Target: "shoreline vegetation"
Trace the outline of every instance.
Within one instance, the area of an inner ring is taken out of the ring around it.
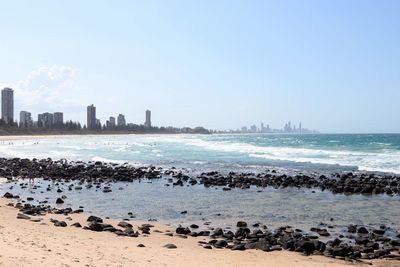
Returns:
[[[29,136],[42,135],[94,135],[112,135],[135,134],[209,134],[212,132],[202,127],[197,127],[193,128],[187,127],[180,128],[172,127],[157,127],[153,126],[149,127],[142,125],[138,125],[134,124],[132,125],[108,127],[104,126],[97,129],[87,129],[85,125],[83,128],[79,122],[68,121],[60,125],[54,125],[50,127],[38,126],[23,126],[15,123],[7,124],[2,120],[0,118],[0,136],[18,136],[25,135]]]
[[[160,228],[160,223],[148,222],[138,223],[129,219],[119,222],[108,220],[94,216],[82,217],[77,221],[71,216],[78,216],[85,212],[83,206],[76,210],[63,206],[68,203],[68,198],[62,196],[62,192],[76,190],[94,187],[102,194],[111,192],[110,183],[166,178],[170,186],[199,186],[220,188],[221,192],[235,188],[244,190],[252,186],[262,187],[271,186],[279,189],[287,187],[308,188],[316,187],[342,194],[378,194],[397,195],[399,191],[400,177],[359,174],[334,174],[330,177],[289,176],[277,173],[273,170],[264,174],[229,173],[225,175],[217,172],[202,173],[195,177],[189,175],[183,171],[175,168],[167,169],[152,166],[136,167],[125,164],[94,162],[69,162],[65,160],[54,161],[50,159],[34,160],[14,158],[16,159],[0,159],[0,177],[7,178],[11,186],[3,197],[14,201],[11,206],[17,209],[13,214],[17,221],[27,221],[36,226],[37,231],[43,231],[42,219],[47,217],[46,228],[57,228],[52,236],[57,240],[63,230],[58,229],[84,228],[80,230],[93,239],[98,234],[109,239],[124,238],[120,243],[120,250],[128,252],[135,248],[147,250],[149,245],[144,243],[149,236],[160,235],[164,238],[155,242],[146,257],[162,254],[162,258],[152,257],[146,265],[156,265],[164,263],[168,266],[176,264],[165,258],[169,255],[166,251],[178,251],[175,260],[179,261],[187,257],[194,257],[186,260],[194,260],[193,264],[182,262],[182,265],[199,265],[195,260],[206,251],[213,250],[207,253],[208,258],[203,262],[205,266],[251,265],[256,266],[265,266],[268,261],[275,266],[289,266],[294,258],[297,266],[343,266],[350,263],[357,264],[371,263],[376,266],[397,266],[400,260],[400,232],[383,225],[377,228],[366,225],[348,225],[344,233],[337,236],[330,233],[332,225],[326,224],[311,228],[310,232],[291,226],[283,226],[272,230],[261,224],[251,225],[244,221],[235,222],[236,229],[230,228],[209,227],[207,222],[202,225],[183,225],[176,228]],[[38,190],[43,192],[56,190],[60,195],[54,203],[47,201],[36,202],[32,197],[27,198],[12,193],[12,187],[25,188],[29,185],[25,178],[39,178],[55,182],[45,188],[36,187],[33,183],[30,191]],[[96,242],[91,249],[95,249],[94,253],[104,258],[108,248]],[[78,249],[73,245],[67,244],[69,249]],[[301,254],[308,257],[297,259]],[[325,256],[326,260],[322,260],[319,256]],[[216,255],[223,255],[223,260]],[[100,264],[91,262],[92,266]],[[125,254],[120,257],[129,258]],[[233,260],[236,256],[241,259]],[[80,262],[85,260],[76,258]],[[38,241],[25,241],[34,243]]]

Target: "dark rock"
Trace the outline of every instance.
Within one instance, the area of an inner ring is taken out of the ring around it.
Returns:
[[[17,219],[31,220],[30,219],[32,218],[24,214],[20,213],[17,214]]]
[[[398,240],[391,240],[390,243],[392,246],[398,246],[396,247],[400,246],[400,239]]]
[[[122,221],[118,223],[118,227],[119,226],[123,228],[129,227],[132,228],[133,227],[132,224],[129,223],[124,221]]]
[[[67,227],[67,223],[63,221],[56,221],[54,224],[54,226],[59,227]]]
[[[72,223],[71,227],[81,228],[82,227],[80,223],[78,222],[73,224]]]
[[[92,222],[103,223],[103,219],[99,217],[93,216],[89,216],[87,220],[87,222]]]
[[[167,244],[163,246],[166,248],[169,249],[175,249],[178,247],[174,244]]]
[[[238,243],[240,244],[232,245],[234,246],[230,249],[235,250],[239,250],[241,251],[246,250],[246,247],[244,243]]]
[[[218,240],[218,241],[214,243],[214,247],[219,248],[224,248],[229,244],[224,240]]]
[[[14,195],[8,192],[7,192],[2,196],[5,198],[14,198]]]
[[[242,221],[238,221],[237,223],[237,227],[242,228],[243,228],[247,227],[247,222]]]

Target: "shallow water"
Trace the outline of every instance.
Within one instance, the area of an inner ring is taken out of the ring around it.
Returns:
[[[0,185],[0,195],[7,191],[21,195],[24,200],[29,196],[34,197],[35,201],[48,200],[52,205],[60,195],[67,195],[66,203],[58,207],[75,207],[84,206],[85,211],[101,216],[109,216],[116,219],[129,218],[127,212],[131,212],[140,220],[156,219],[161,222],[171,223],[175,225],[211,221],[213,226],[233,226],[237,220],[244,220],[250,223],[258,222],[273,227],[290,225],[307,230],[311,227],[317,226],[322,222],[335,226],[336,230],[331,230],[339,233],[350,224],[366,225],[377,227],[383,224],[399,231],[400,211],[400,197],[383,195],[373,196],[354,195],[348,196],[315,190],[287,188],[286,189],[260,188],[253,187],[247,190],[235,189],[231,191],[224,191],[220,188],[206,188],[201,185],[187,186],[167,187],[165,178],[149,182],[145,181],[129,183],[119,182],[111,184],[112,193],[104,193],[94,188],[68,191],[67,185],[60,185],[64,192],[56,193],[58,187],[52,182],[36,180],[34,184],[41,187],[35,191],[32,184],[23,190],[17,185],[10,191],[11,184]],[[45,191],[49,184],[53,189],[49,192]],[[187,210],[187,214],[180,213]]]

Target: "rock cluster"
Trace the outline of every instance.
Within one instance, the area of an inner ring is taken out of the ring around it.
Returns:
[[[95,186],[99,188],[103,185],[102,191],[107,194],[113,190],[106,183],[118,181],[133,182],[133,180],[166,178],[168,181],[167,185],[177,186],[201,184],[206,187],[222,187],[222,191],[228,191],[233,188],[246,189],[254,186],[263,188],[267,187],[282,188],[290,187],[299,188],[317,188],[343,194],[386,194],[391,195],[400,194],[400,176],[372,173],[333,173],[329,175],[311,175],[299,174],[295,175],[279,174],[274,170],[256,174],[232,172],[225,174],[215,171],[202,173],[196,176],[192,176],[182,170],[178,170],[173,167],[169,170],[163,170],[154,166],[146,167],[134,167],[128,164],[122,164],[95,162],[70,162],[66,160],[38,159],[33,160],[16,158],[10,159],[0,158],[0,176],[11,180],[19,178],[42,178],[46,180],[67,181],[78,181],[78,184],[71,184],[67,190],[82,190],[82,186],[85,181],[88,188]],[[14,198],[12,194],[8,193],[3,197]],[[61,204],[63,199],[56,200]],[[58,189],[60,193],[63,191]]]

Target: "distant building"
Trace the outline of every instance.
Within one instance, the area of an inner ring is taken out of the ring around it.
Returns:
[[[145,126],[147,127],[151,127],[151,112],[150,110],[146,110],[146,117]]]
[[[119,114],[117,119],[117,123],[118,127],[122,127],[126,126],[126,123],[125,116],[121,114]]]
[[[110,117],[109,120],[110,126],[116,126],[116,121],[115,117]]]
[[[256,133],[257,132],[257,128],[256,125],[252,125],[250,128],[250,130],[252,133]]]
[[[6,123],[10,123],[14,121],[14,102],[13,91],[11,88],[7,88],[7,87],[2,90],[1,98],[2,112],[2,117],[1,117]]]
[[[59,125],[63,125],[64,121],[63,120],[63,113],[61,112],[55,112],[54,115],[54,119],[53,121],[54,125],[61,126]]]
[[[244,125],[241,129],[242,134],[243,133],[247,133],[248,131],[247,127],[245,126]]]
[[[95,126],[95,128],[100,129],[101,129],[101,123],[100,119],[96,119]]]
[[[110,119],[106,121],[106,124],[107,128],[112,128],[116,126],[116,122],[115,117],[110,116],[112,117],[108,118]]]
[[[20,126],[25,127],[30,127],[33,125],[32,116],[31,118],[31,113],[26,111],[21,111],[20,114]]]
[[[93,104],[87,107],[87,129],[96,129],[97,127],[96,128],[97,123],[96,118],[96,108]]]
[[[53,126],[54,122],[54,115],[52,113],[46,112],[47,113],[38,114],[38,125],[42,127],[49,128]]]

